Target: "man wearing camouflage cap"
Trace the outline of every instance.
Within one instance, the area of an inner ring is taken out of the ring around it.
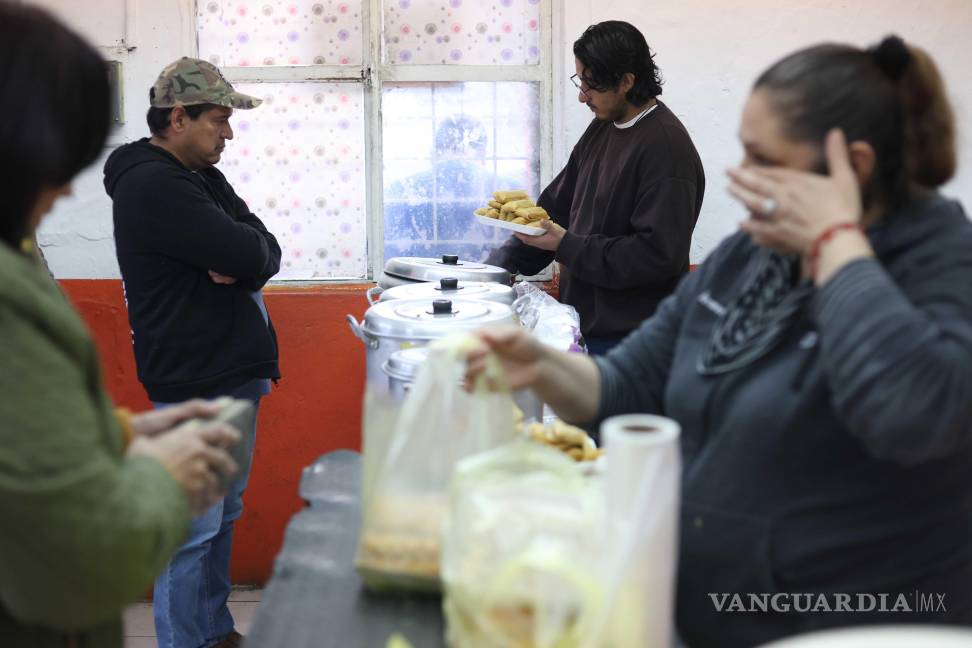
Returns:
[[[153,107],[170,108],[180,105],[184,106],[206,104],[241,109],[251,109],[260,105],[262,100],[235,91],[215,66],[203,60],[184,57],[165,68],[158,78],[150,94]]]
[[[261,100],[235,91],[214,65],[198,59],[182,58],[164,69],[149,92],[151,106],[146,117],[152,136],[120,147],[111,154],[105,166],[105,189],[112,198],[116,251],[125,289],[138,377],[156,408],[191,398],[213,398],[226,395],[249,399],[257,405],[279,376],[276,338],[260,290],[279,269],[281,250],[275,238],[241,200],[221,172],[214,167],[233,134],[229,121],[234,109],[255,109]],[[156,631],[160,648],[187,648],[239,645],[240,638],[226,604],[230,591],[229,566],[233,524],[240,515],[249,466],[240,466],[240,476],[221,503],[190,523],[189,538],[156,581],[153,600]],[[240,430],[251,439],[256,430]]]

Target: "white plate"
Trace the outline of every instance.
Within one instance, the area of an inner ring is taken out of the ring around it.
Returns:
[[[474,217],[483,224],[502,228],[522,233],[527,235],[536,236],[544,234],[547,231],[541,228],[523,225],[475,214]]]

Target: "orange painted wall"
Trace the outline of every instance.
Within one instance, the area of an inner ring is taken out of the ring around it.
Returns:
[[[341,448],[360,449],[361,396],[364,383],[364,347],[349,330],[343,316],[350,313],[360,319],[368,306],[363,292],[372,284],[333,287],[319,286],[305,288],[271,287],[265,290],[265,299],[278,335],[282,381],[261,403],[254,464],[244,502],[244,514],[237,524],[231,571],[235,584],[259,584],[269,579],[273,560],[280,548],[286,523],[303,505],[297,494],[301,469],[326,452]],[[100,351],[106,387],[116,403],[138,411],[151,406],[136,377],[129,330],[120,280],[62,280],[61,285],[90,328]]]

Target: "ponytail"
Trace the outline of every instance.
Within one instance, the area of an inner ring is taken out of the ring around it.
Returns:
[[[957,168],[956,128],[953,110],[947,96],[943,80],[933,60],[923,49],[909,46],[910,61],[897,83],[898,98],[903,109],[905,168],[908,176],[913,183],[923,187],[934,188],[943,184],[953,177]]]

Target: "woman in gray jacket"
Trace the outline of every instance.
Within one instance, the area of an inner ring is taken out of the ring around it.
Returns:
[[[482,334],[485,349],[470,358],[470,374],[481,371],[486,346],[502,358],[514,387],[530,386],[565,419],[595,428],[606,416],[645,411],[669,416],[682,424],[683,486],[676,622],[681,636],[690,646],[749,646],[783,636],[830,626],[880,622],[972,623],[972,227],[960,205],[936,193],[956,168],[954,119],[939,74],[928,55],[892,36],[870,50],[834,45],[813,46],[786,57],[760,75],[744,109],[740,132],[746,158],[729,172],[731,193],[749,210],[749,216],[642,326],[604,359],[559,353],[514,329]],[[751,612],[750,594],[777,596],[768,611]],[[738,593],[743,606],[721,606]]]

